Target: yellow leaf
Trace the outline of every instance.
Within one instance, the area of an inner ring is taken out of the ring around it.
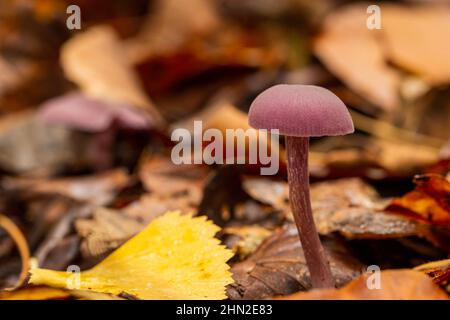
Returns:
[[[221,246],[219,240],[213,237],[220,229],[204,217],[193,217],[175,212],[168,212],[163,216],[156,219],[145,229],[114,252],[108,257],[92,269],[80,273],[79,289],[115,294],[125,292],[142,299],[226,299],[225,286],[233,282],[226,261],[231,258],[232,252]],[[63,288],[74,283],[73,274],[37,268],[31,270],[30,283]]]

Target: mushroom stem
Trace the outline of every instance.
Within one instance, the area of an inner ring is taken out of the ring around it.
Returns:
[[[319,237],[313,218],[310,199],[309,186],[308,161],[309,141],[309,137],[302,137],[286,136],[286,148],[288,164],[288,176],[291,208],[298,231],[304,254],[311,278],[312,284],[314,288],[327,288],[334,287],[334,281],[329,264]]]

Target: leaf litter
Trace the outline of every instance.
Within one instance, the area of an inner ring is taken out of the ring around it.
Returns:
[[[450,239],[449,177],[450,169],[448,117],[450,113],[448,51],[449,11],[431,2],[423,5],[381,3],[383,29],[367,30],[367,5],[360,3],[341,4],[331,1],[307,4],[299,1],[260,2],[155,0],[130,2],[117,7],[105,2],[104,16],[97,14],[94,1],[81,4],[87,24],[80,33],[67,32],[64,15],[66,0],[44,7],[37,5],[25,11],[28,0],[0,5],[0,106],[0,212],[6,231],[0,230],[0,286],[14,290],[0,292],[0,299],[347,299],[448,299]],[[330,261],[337,288],[314,291],[290,210],[283,140],[279,148],[280,169],[276,177],[260,177],[259,165],[195,164],[175,165],[171,159],[171,131],[180,127],[192,132],[193,120],[203,120],[203,130],[249,129],[247,113],[251,101],[262,90],[279,83],[321,85],[335,92],[348,106],[358,133],[350,136],[319,138],[311,140],[310,169],[313,216]],[[368,265],[380,265],[383,290],[367,290]],[[80,288],[71,288],[75,275],[66,272],[70,265],[80,266]],[[24,285],[28,271],[30,284]]]

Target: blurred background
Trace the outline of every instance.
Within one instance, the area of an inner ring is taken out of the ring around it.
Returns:
[[[117,164],[133,167],[149,141],[146,130],[162,129],[151,135],[154,148],[165,143],[161,137],[167,128],[184,126],[193,117],[207,117],[212,125],[224,128],[245,126],[245,115],[253,98],[265,88],[278,83],[313,84],[328,87],[350,107],[358,133],[350,137],[323,139],[314,144],[312,175],[320,178],[354,175],[375,179],[408,177],[449,156],[445,144],[449,138],[450,105],[448,85],[450,78],[449,38],[450,32],[450,15],[447,1],[393,1],[378,3],[379,12],[368,3],[356,1],[259,0],[119,1],[10,0],[0,2],[0,168],[8,173],[44,176],[104,169]],[[111,131],[110,119],[97,108],[73,108],[68,105],[83,104],[83,95],[145,113],[146,125],[126,114],[119,129],[114,129],[114,144],[107,131]],[[65,11],[72,3],[80,7],[81,29],[68,29],[73,13]],[[89,147],[93,132],[96,137],[94,147]],[[375,21],[382,28],[368,29]],[[445,170],[441,163],[435,170]]]

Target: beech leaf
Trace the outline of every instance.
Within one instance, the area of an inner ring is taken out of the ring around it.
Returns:
[[[368,285],[370,275],[366,274],[354,280],[340,289],[331,289],[313,290],[309,292],[300,292],[280,299],[299,300],[314,300],[318,299],[323,300],[449,300],[448,295],[440,288],[427,276],[417,271],[409,270],[388,270],[380,272],[380,279],[381,289],[370,289]]]
[[[211,222],[206,221],[206,217],[193,217],[175,212],[168,212],[163,216],[156,219],[145,229],[111,254],[107,258],[91,269],[80,273],[80,289],[115,294],[125,293],[143,299],[225,299],[225,286],[233,282],[226,261],[231,258],[232,254],[229,250],[225,249],[214,236],[220,229]],[[30,271],[31,275],[29,283],[37,285],[45,285],[53,287],[65,288],[72,274],[64,272],[35,268]]]

